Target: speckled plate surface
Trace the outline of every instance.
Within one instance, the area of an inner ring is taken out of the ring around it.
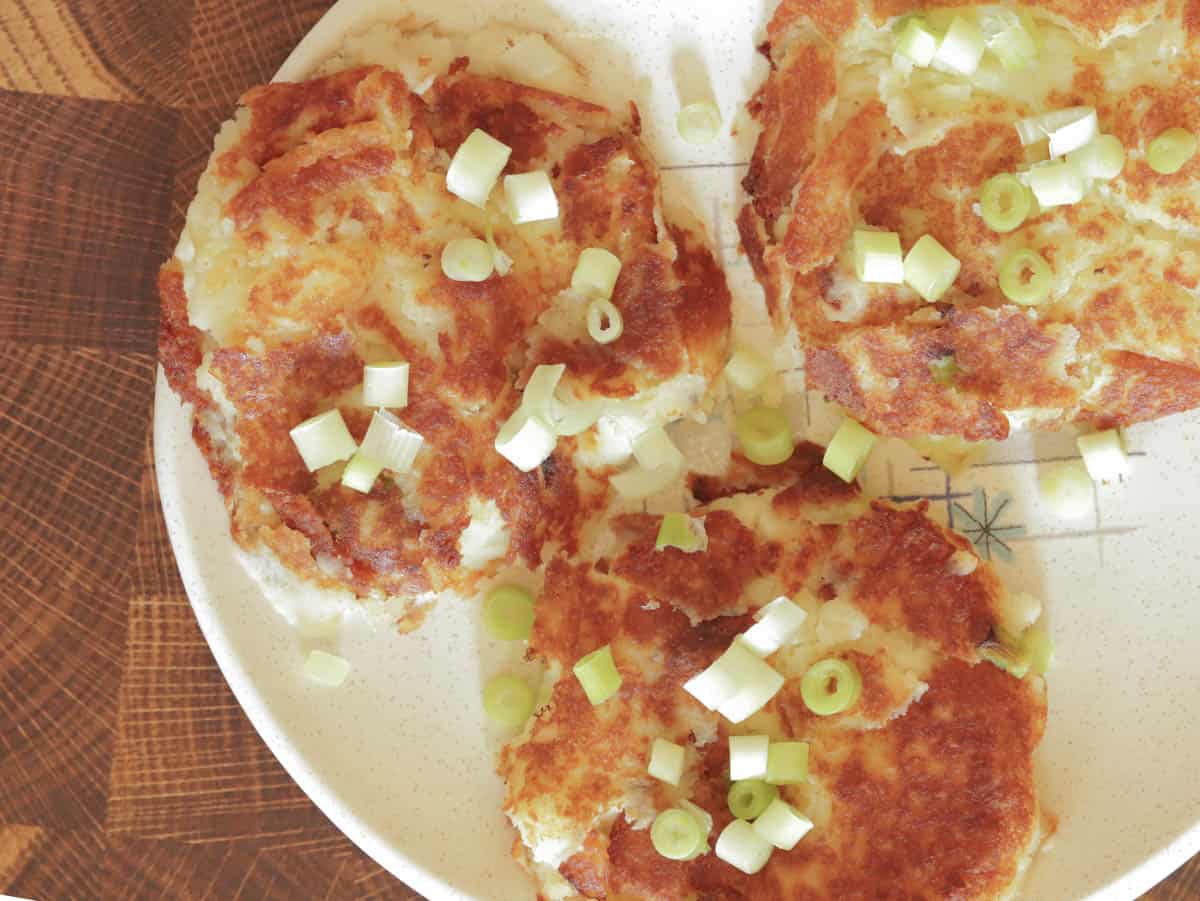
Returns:
[[[1050,682],[1050,723],[1039,760],[1043,804],[1060,823],[1032,870],[1023,896],[1030,899],[1134,898],[1200,849],[1200,784],[1193,761],[1200,735],[1200,550],[1200,417],[1193,414],[1130,430],[1134,472],[1122,483],[1100,487],[1086,519],[1059,520],[1039,503],[1035,483],[1040,467],[1075,454],[1069,435],[1020,436],[1004,444],[964,475],[949,479],[896,441],[881,445],[864,477],[868,492],[906,499],[929,498],[931,514],[965,532],[1011,584],[1044,596],[1059,654]],[[306,648],[262,598],[235,561],[224,508],[191,438],[187,415],[160,375],[155,410],[155,452],[164,511],[181,573],[201,627],[235,693],[259,732],[297,782],[348,836],[397,876],[431,898],[533,899],[533,889],[509,856],[513,835],[500,812],[502,787],[491,766],[496,737],[488,732],[478,696],[481,682],[497,667],[500,650],[483,639],[467,605],[442,604],[416,634],[400,636],[356,622],[342,631],[339,650],[355,664],[349,682],[336,692],[311,685],[300,674]],[[634,98],[642,111],[646,141],[662,166],[669,205],[688,205],[707,222],[739,300],[735,326],[743,338],[767,337],[757,288],[737,250],[733,221],[753,131],[738,113],[735,136],[697,151],[675,138],[672,120],[681,98],[712,91],[727,117],[733,117],[765,73],[754,49],[774,2],[742,5],[700,0],[577,2],[549,0],[516,3],[341,0],[296,49],[277,77],[300,78],[350,30],[377,19],[412,16],[450,28],[471,28],[490,16],[544,33],[594,72],[622,72],[621,79],[597,84],[592,96],[605,102]],[[806,437],[824,442],[836,421],[818,398],[795,393],[788,402]]]

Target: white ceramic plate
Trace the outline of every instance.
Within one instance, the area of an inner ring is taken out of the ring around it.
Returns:
[[[1050,681],[1050,725],[1040,752],[1039,777],[1045,807],[1059,817],[1059,829],[1034,866],[1024,896],[1031,899],[1134,898],[1200,849],[1200,783],[1193,760],[1200,738],[1200,564],[1200,416],[1189,415],[1130,430],[1135,470],[1124,483],[1098,489],[1092,514],[1076,523],[1056,519],[1038,504],[1035,482],[1040,465],[1075,453],[1069,435],[1021,436],[996,449],[985,463],[951,481],[894,441],[875,454],[865,478],[868,492],[906,498],[929,496],[932,514],[968,532],[997,561],[1007,581],[1045,596],[1059,655]],[[480,683],[496,666],[497,649],[482,639],[466,605],[442,604],[416,634],[400,636],[358,623],[343,629],[339,651],[355,663],[350,681],[335,692],[312,685],[300,674],[305,647],[263,600],[235,560],[225,510],[191,437],[188,416],[160,374],[155,409],[155,452],[164,513],[185,586],[217,661],[252,722],[291,775],[333,821],[379,863],[429,898],[533,899],[533,888],[509,856],[513,835],[500,811],[502,788],[492,766],[496,736],[488,734],[479,698]],[[738,114],[738,137],[696,150],[674,136],[673,118],[681,97],[712,90],[727,117],[740,109],[765,72],[754,49],[775,1],[734,5],[721,0],[465,2],[341,0],[282,66],[278,78],[301,78],[351,30],[374,20],[414,14],[449,28],[468,28],[494,17],[544,33],[595,72],[622,72],[592,95],[609,103],[632,95],[642,111],[646,140],[662,166],[669,202],[689,205],[708,222],[739,299],[735,328],[744,335],[762,334],[761,301],[736,246],[733,217],[753,131]],[[811,440],[827,440],[832,424],[819,400],[797,395],[792,409]]]

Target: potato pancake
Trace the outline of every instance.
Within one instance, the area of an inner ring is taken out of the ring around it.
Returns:
[[[530,643],[530,656],[546,661],[555,680],[547,703],[502,753],[499,769],[507,784],[506,809],[524,842],[517,852],[541,881],[545,898],[664,899],[987,898],[1002,897],[1018,882],[1042,835],[1031,762],[1045,719],[1044,683],[1037,675],[1019,679],[980,659],[980,649],[1006,629],[1019,631],[1039,616],[1036,601],[1008,595],[992,568],[975,556],[968,541],[928,519],[923,509],[869,501],[820,466],[820,448],[802,444],[785,466],[766,468],[738,462],[728,480],[702,479],[695,484],[708,543],[701,553],[654,547],[660,518],[634,513],[614,520],[607,552],[596,559],[550,562]],[[647,828],[659,812],[688,799],[713,817],[709,844],[730,820],[728,737],[737,734],[809,742],[809,781],[781,787],[781,796],[814,821],[815,830],[791,851],[775,851],[764,871],[749,877],[709,852],[687,862],[668,860],[655,851]],[[735,726],[684,691],[683,684],[708,666],[753,622],[755,610],[784,594],[809,614],[799,638],[766,658],[787,682],[762,710]],[[800,676],[818,659],[851,660],[863,678],[857,704],[832,716],[815,716],[802,699]],[[593,707],[570,668],[580,657],[607,643],[623,682],[615,696]],[[684,746],[686,764],[678,788],[647,775],[649,747],[657,737]]]
[[[744,184],[752,199],[739,216],[740,234],[773,316],[805,353],[808,386],[823,392],[876,432],[899,436],[952,435],[975,441],[1005,438],[1014,427],[1057,428],[1076,420],[1107,429],[1186,410],[1200,405],[1200,155],[1170,174],[1150,168],[1147,148],[1171,127],[1200,133],[1200,12],[1194,0],[1094,3],[1052,0],[1019,6],[958,7],[884,0],[783,0],[772,17],[763,49],[772,71],[748,107],[762,128]],[[1015,126],[1020,120],[1078,107],[1094,108],[1101,133],[1116,136],[1126,156],[1113,179],[1087,177],[1079,202],[1035,206],[1023,223],[1001,234],[981,216],[981,187],[996,174],[1013,173],[1027,179],[1048,156],[1046,140],[1024,146]],[[857,228],[895,232],[905,252],[929,234],[962,264],[951,288],[931,304],[906,283],[866,283],[857,276],[850,239]],[[989,49],[971,75],[915,63],[897,50],[898,37],[915,11],[932,35],[941,35],[959,16],[991,42],[1001,27],[1028,41],[1031,55],[1008,67]],[[1040,303],[1020,306],[1001,289],[1001,266],[1019,249],[1039,253],[1050,270]]]
[[[402,73],[379,65],[356,65],[306,81],[265,85],[245,94],[236,117],[221,129],[176,250],[159,278],[164,312],[159,353],[172,387],[195,408],[195,434],[228,503],[234,536],[271,596],[311,596],[311,604],[290,602],[287,615],[304,626],[362,598],[397,599],[412,609],[443,589],[469,590],[477,580],[512,564],[534,569],[550,549],[574,550],[579,525],[608,492],[605,467],[630,453],[589,433],[560,439],[554,454],[530,472],[520,472],[493,447],[500,426],[518,407],[524,382],[538,363],[567,364],[559,392],[580,402],[592,400],[643,429],[676,419],[699,400],[724,361],[731,298],[702,235],[662,219],[657,170],[640,142],[636,108],[620,116],[582,100],[475,72],[461,56],[415,92]],[[340,484],[340,464],[308,472],[288,431],[315,414],[337,407],[356,441],[361,441],[373,414],[362,398],[363,364],[394,360],[410,364],[409,402],[394,413],[425,441],[409,473],[384,473],[365,495]],[[512,148],[505,173],[546,172],[559,202],[558,219],[516,225],[500,210],[501,186],[484,209],[449,194],[445,176],[453,155],[476,128]],[[625,321],[620,338],[602,346],[588,337],[585,300],[569,286],[583,248],[608,250],[622,262],[611,300]],[[439,265],[443,249],[452,239],[488,237],[498,270],[483,281],[452,281]],[[352,38],[342,60],[353,63],[448,43],[423,32],[410,43],[390,30],[378,47]],[[580,74],[539,36],[542,62],[554,53],[567,85],[577,85]],[[590,447],[592,471],[578,461]]]

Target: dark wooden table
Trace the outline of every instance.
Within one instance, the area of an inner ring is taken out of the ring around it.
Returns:
[[[222,679],[193,619],[164,532],[151,461],[149,428],[158,319],[154,275],[172,244],[216,128],[244,89],[267,78],[329,4],[316,0],[5,0],[0,3],[0,892],[36,899],[409,899],[418,897],[354,848],[297,788],[256,735]],[[1200,899],[1200,863],[1195,861],[1147,898]]]

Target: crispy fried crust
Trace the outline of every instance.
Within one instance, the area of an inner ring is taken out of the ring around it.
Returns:
[[[904,0],[782,0],[768,28],[770,75],[748,106],[762,128],[744,185],[751,198],[737,220],[742,243],[777,325],[796,332],[807,357],[808,381],[874,430],[900,436],[955,435],[972,440],[1005,438],[1013,415],[1037,427],[1056,428],[1075,419],[1126,425],[1196,406],[1193,382],[1200,376],[1199,231],[1200,156],[1174,175],[1155,174],[1144,161],[1145,145],[1169,126],[1200,130],[1198,16],[1194,2],[1084,2],[1043,0],[1028,5],[1054,46],[1085,45],[1076,57],[1058,49],[1027,77],[1019,94],[1004,94],[984,80],[963,93],[967,81],[921,69],[908,76],[891,63],[893,19],[914,9],[955,5]],[[1075,205],[1042,212],[1008,236],[991,232],[976,211],[980,186],[994,174],[1016,171],[1038,158],[1021,146],[1012,122],[1021,116],[1075,105],[1096,106],[1103,130],[1117,135],[1129,152],[1123,173]],[[904,248],[930,233],[963,262],[957,282],[939,304],[927,305],[908,286],[862,285],[854,277],[847,247],[854,228],[864,226],[899,232]],[[1044,256],[1057,274],[1051,298],[1034,310],[1013,306],[998,289],[998,267],[1013,250],[1030,246]],[[951,386],[933,379],[929,363],[953,358],[959,374]],[[1153,377],[1129,358],[1158,362]],[[1170,58],[1166,72],[1151,64]]]
[[[660,225],[658,175],[632,123],[622,123],[594,104],[502,80],[473,76],[461,59],[421,97],[411,93],[400,74],[376,67],[355,68],[303,82],[256,87],[244,96],[238,118],[224,128],[199,190],[178,254],[162,270],[160,356],[172,388],[195,406],[197,439],[227,497],[237,539],[248,548],[265,545],[290,568],[320,585],[349,587],[357,594],[404,594],[470,583],[478,574],[463,572],[460,540],[476,502],[494,502],[508,531],[508,549],[494,562],[536,566],[547,543],[570,553],[582,523],[602,501],[601,484],[574,465],[575,439],[562,439],[555,454],[533,473],[520,473],[492,447],[499,426],[519,404],[519,388],[537,362],[568,363],[567,388],[577,396],[630,398],[679,376],[708,381],[724,362],[730,298],[722,273],[701,238],[684,228]],[[371,415],[354,397],[364,362],[403,359],[410,363],[410,405],[397,413],[427,441],[412,478],[381,477],[368,496],[305,470],[287,432],[306,418],[336,405],[359,440]],[[447,193],[444,167],[465,137],[478,127],[514,148],[506,171],[547,170],[561,199],[561,226],[514,226],[501,216],[493,219],[497,244],[513,258],[513,272],[474,284],[445,278],[438,262],[446,240],[484,233],[488,216]],[[543,332],[538,322],[557,303],[579,319],[580,301],[565,294],[580,248],[606,246],[624,261],[614,298],[626,321],[622,339],[603,347],[587,339],[581,326]]]

